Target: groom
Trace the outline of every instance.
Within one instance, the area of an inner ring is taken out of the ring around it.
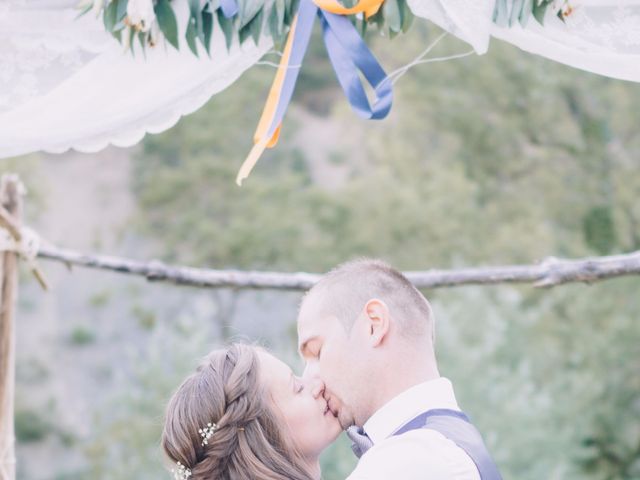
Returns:
[[[439,480],[502,480],[500,475],[478,432],[458,406],[450,380],[439,376],[434,350],[434,319],[430,305],[424,296],[399,272],[379,260],[357,260],[340,265],[322,278],[303,298],[298,318],[299,350],[306,363],[305,376],[322,380],[325,387],[323,394],[331,410],[354,443],[353,448],[360,461],[348,480],[430,479]]]

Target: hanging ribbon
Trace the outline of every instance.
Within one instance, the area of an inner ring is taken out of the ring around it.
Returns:
[[[345,15],[364,13],[366,19],[378,11],[384,0],[362,0],[352,8],[345,8],[334,0],[300,0],[299,10],[293,20],[281,60],[264,109],[254,136],[254,145],[239,171],[236,180],[238,186],[247,177],[266,148],[271,148],[277,144],[283,117],[291,100],[303,59],[307,49],[316,15],[320,17],[326,49],[340,85],[353,109],[361,117],[367,119],[382,119],[388,114],[392,103],[392,89],[385,73],[351,22]],[[376,98],[373,105],[370,104],[358,72],[364,77],[374,90]]]

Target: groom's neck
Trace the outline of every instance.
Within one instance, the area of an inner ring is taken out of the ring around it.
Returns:
[[[380,388],[376,388],[376,394],[371,405],[370,415],[372,415],[390,401],[407,390],[417,385],[440,377],[436,362],[434,357],[430,355],[404,355],[392,362],[387,363],[385,367],[380,369],[383,374],[377,377],[381,380],[375,384]]]

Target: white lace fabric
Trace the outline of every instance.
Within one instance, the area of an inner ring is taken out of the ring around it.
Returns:
[[[39,150],[56,153],[64,152],[70,148],[85,152],[95,152],[111,144],[128,147],[139,142],[146,133],[158,133],[172,127],[181,117],[198,109],[213,95],[230,85],[247,69],[256,63],[272,46],[272,41],[264,35],[256,47],[250,39],[242,47],[235,45],[228,51],[220,28],[214,28],[210,59],[203,50],[199,59],[187,49],[181,33],[182,48],[179,52],[169,46],[160,45],[147,51],[145,59],[139,48],[136,57],[130,54],[109,34],[104,31],[101,18],[97,19],[90,14],[77,19],[76,0],[6,0],[0,6],[0,157],[11,157]],[[183,29],[187,13],[187,2],[175,2],[179,24]]]
[[[211,59],[204,54],[198,59],[186,48],[183,33],[188,12],[187,0],[173,0],[179,20],[181,48],[179,52],[169,46],[160,45],[148,51],[145,59],[140,53],[134,57],[104,30],[102,19],[89,14],[77,19],[76,0],[0,0],[0,158],[20,155],[34,151],[63,152],[71,148],[86,152],[94,152],[108,145],[131,146],[140,141],[146,133],[158,133],[171,127],[182,116],[197,110],[213,95],[223,90],[260,59],[272,47],[272,41],[265,35],[256,47],[251,41],[227,51],[221,29],[214,28]],[[573,11],[562,23],[549,8],[543,27],[531,17],[527,26],[499,27],[491,22],[495,0],[408,0],[410,8],[418,16],[429,20],[471,45],[478,54],[486,53],[492,37],[514,44],[522,49],[580,69],[625,80],[640,82],[640,0],[570,0]]]
[[[640,0],[568,0],[572,10],[564,22],[558,18],[552,8],[548,8],[542,27],[532,16],[524,28],[519,23],[510,27],[500,27],[492,23],[492,16],[495,0],[409,0],[410,7],[416,15],[430,20],[449,32],[470,44],[478,54],[486,53],[491,37],[505,41],[527,51],[579,69],[619,79],[640,82]]]

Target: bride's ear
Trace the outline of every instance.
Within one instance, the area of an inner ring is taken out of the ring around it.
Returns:
[[[381,345],[387,336],[390,328],[390,315],[388,307],[384,301],[375,298],[368,301],[365,306],[363,311],[367,324],[369,340],[371,346],[376,347]]]

